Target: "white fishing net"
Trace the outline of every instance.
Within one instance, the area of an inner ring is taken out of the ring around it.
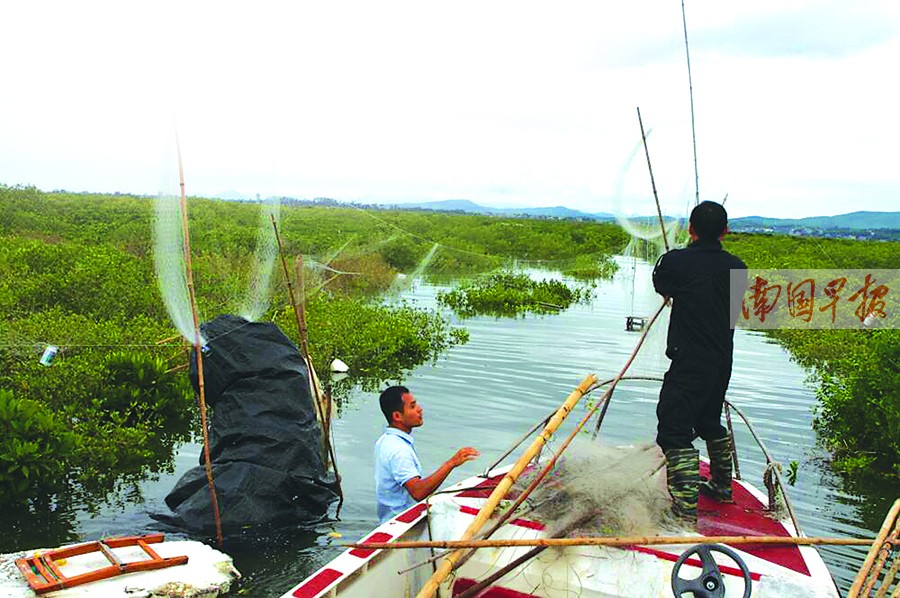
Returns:
[[[259,212],[259,219],[256,248],[247,291],[240,313],[249,321],[258,321],[266,311],[269,305],[271,296],[271,279],[278,250],[275,227],[279,221],[281,202],[276,198],[270,198],[260,203]]]
[[[182,336],[192,344],[195,340],[195,334],[187,281],[183,226],[180,194],[162,191],[158,196],[155,203],[154,242],[154,263],[160,292],[173,323]]]
[[[554,469],[538,486],[523,505],[523,517],[544,523],[548,537],[648,535],[655,533],[659,528],[669,507],[669,499],[666,489],[664,457],[657,445],[649,444],[633,447],[609,447],[585,440],[573,442]],[[527,487],[540,470],[521,476],[515,487],[520,491]]]

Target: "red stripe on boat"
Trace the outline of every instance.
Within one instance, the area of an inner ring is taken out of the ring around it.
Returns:
[[[732,485],[734,504],[719,503],[701,494],[698,501],[698,532],[705,536],[769,536],[792,537],[787,529],[780,523],[772,519],[762,503],[738,482],[733,481]],[[754,545],[749,544],[741,546],[741,550],[760,558],[805,575],[811,575],[802,554],[797,546]],[[709,476],[709,465],[701,461],[700,468],[701,475]]]
[[[539,531],[545,529],[545,527],[542,523],[535,521],[518,518],[510,521],[509,524],[517,526]]]
[[[454,495],[460,497],[487,499],[491,494],[499,482],[504,478],[506,474],[497,474],[499,475],[484,479],[474,487],[460,492]],[[517,499],[521,491],[515,488],[511,488],[507,493],[504,498],[509,499]],[[523,470],[523,474],[530,472],[534,469],[534,465],[530,465]]]
[[[672,553],[641,546],[633,546],[626,548],[636,552],[649,554],[665,560],[676,562],[680,556]],[[743,577],[743,573],[740,568],[722,565],[718,565],[720,572],[739,577]],[[685,560],[686,564],[702,568],[704,563],[699,559],[690,558]],[[750,571],[750,576],[753,581],[759,581],[761,578],[761,574]]]
[[[295,590],[292,594],[295,598],[311,598],[316,596],[332,583],[343,575],[340,571],[329,568],[322,570],[309,579]]]
[[[474,488],[457,493],[455,496],[462,497],[487,499],[493,491],[498,479],[502,478],[502,476],[496,476],[493,478],[489,478],[485,479]],[[481,488],[486,486],[491,486],[483,489]]]
[[[460,511],[463,513],[472,515],[476,515],[479,513],[479,509],[476,509],[472,507],[465,505],[460,505]]]
[[[491,586],[478,594],[479,598],[533,598],[536,594],[527,594],[514,590],[497,586]],[[458,578],[453,585],[452,596],[457,596],[461,594],[478,583],[478,580],[467,578]]]
[[[411,523],[415,521],[428,506],[424,503],[420,503],[395,517],[395,520],[405,523]]]
[[[701,494],[698,501],[698,522],[697,531],[704,536],[769,536],[792,537],[785,526],[771,518],[763,503],[740,483],[732,481],[734,504],[718,503],[706,496]],[[741,545],[741,550],[749,554],[799,573],[809,576],[810,572],[798,546],[754,545]],[[492,490],[480,487],[494,485],[504,476],[498,475],[493,478],[482,480],[476,489],[460,492],[455,496],[478,498],[487,498]],[[544,528],[539,522],[517,519],[509,523],[537,530]],[[478,509],[466,506],[460,506],[461,512],[477,516]],[[709,476],[709,465],[705,462],[700,462],[700,475]]]
[[[359,543],[382,543],[390,540],[394,537],[390,534],[382,532],[376,532]],[[372,555],[375,551],[375,549],[369,549],[355,548],[348,553],[351,555],[360,558],[366,558]]]

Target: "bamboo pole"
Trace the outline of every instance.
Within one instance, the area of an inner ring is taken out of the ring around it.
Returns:
[[[522,564],[536,557],[544,551],[548,547],[544,546],[534,548],[510,562],[489,576],[470,587],[461,594],[453,598],[473,598],[482,592],[481,591],[492,585],[511,571],[518,567]]]
[[[188,289],[194,330],[194,347],[197,361],[199,397],[202,435],[204,448],[205,471],[214,515],[217,541],[221,548],[224,541],[214,481],[212,471],[207,420],[203,366],[202,347],[198,312],[194,287],[190,246],[190,241],[183,165],[180,146],[176,132],[176,146],[178,158],[180,193],[180,207],[182,223],[183,246],[186,268],[186,281]]]
[[[295,294],[290,274],[285,257],[276,221],[273,215],[269,215],[271,219],[288,290],[295,316],[300,344],[301,355],[307,367],[310,378],[310,388],[315,395],[315,386],[312,381],[311,362],[309,355],[303,309]],[[324,426],[324,417],[318,397],[314,395],[313,402],[317,417]],[[323,460],[327,462],[327,454],[325,448],[325,440],[323,435]],[[299,269],[302,270],[302,255],[299,264]],[[298,281],[302,286],[302,276]]]
[[[895,528],[893,532],[885,539],[881,546],[878,558],[872,570],[872,574],[869,580],[866,584],[863,590],[863,595],[868,596],[873,590],[877,582],[887,560],[891,556],[893,549],[897,542],[898,528]]]
[[[900,571],[900,557],[898,557],[893,559],[892,566],[884,577],[880,587],[876,593],[875,598],[883,598],[886,596],[889,589]],[[896,591],[900,591],[900,585],[894,590]]]
[[[669,248],[666,231],[657,192],[648,149],[646,137],[640,114],[640,110],[638,106],[637,111],[641,131],[642,139],[651,180],[652,189],[656,204],[659,221],[661,229],[664,246],[668,253]]]
[[[336,463],[335,454],[330,442],[330,409],[327,417],[323,410],[320,385],[309,354],[307,330],[305,319],[304,304],[305,299],[302,272],[303,265],[302,255],[298,256],[297,266],[300,301],[296,297],[284,253],[276,221],[274,215],[270,215],[288,290],[295,316],[300,342],[300,351],[308,372],[310,387],[313,394],[312,398],[317,417],[322,427],[322,440],[323,462],[327,469],[329,458],[335,474],[339,499],[336,515],[339,515],[344,499],[341,484],[341,479]]]
[[[865,546],[874,544],[875,539],[856,538],[750,536],[629,536],[625,537],[586,537],[562,538],[504,539],[425,541],[370,542],[348,544],[344,547],[373,550],[432,548],[457,550],[461,549],[531,547],[609,546],[614,547],[703,544],[752,545],[782,546],[787,545],[800,546],[827,545]]]
[[[691,117],[694,165],[695,175],[695,192],[696,194],[695,205],[699,205],[699,179],[696,140],[693,89],[691,73],[687,26],[686,22],[685,5],[684,0],[682,0],[682,10],[684,34],[685,45],[689,86]]]
[[[300,297],[297,305],[300,324],[300,333],[303,352],[310,374],[314,396],[319,408],[319,413],[322,419],[324,450],[328,452],[325,456],[325,462],[330,459],[340,486],[340,478],[337,468],[333,447],[330,441],[331,410],[330,397],[323,392],[309,352],[308,333],[305,317],[305,287],[303,273],[303,260],[302,255],[298,255],[296,265]],[[343,496],[341,492],[341,504],[343,501]]]
[[[870,549],[865,560],[847,594],[847,598],[855,598],[869,594],[862,592],[863,587],[884,544],[896,522],[900,511],[900,499],[897,499],[894,503],[883,523],[876,538],[876,543]],[[875,577],[879,574],[876,570]]]
[[[527,449],[490,495],[474,520],[463,533],[461,540],[469,540],[480,530],[521,473],[558,428],[580,399],[597,381],[595,375],[588,375],[569,395],[543,430]],[[417,598],[429,598],[436,593],[441,583],[451,571],[454,565],[463,554],[457,550],[447,556],[442,562],[434,574],[418,593]]]
[[[650,329],[666,305],[664,301],[645,327],[631,355],[617,375],[611,381],[605,382],[602,385],[610,384],[609,388],[588,411],[549,461],[529,485],[503,513],[487,532],[482,535],[483,539],[489,537],[501,527],[530,495],[550,472],[555,466],[559,458],[569,445],[598,409],[602,406],[597,427],[594,433],[595,437],[603,420],[613,393],[618,383],[625,375],[643,344]],[[456,566],[461,566],[473,555],[471,551],[459,557]],[[593,390],[602,384],[595,382],[588,390]]]
[[[489,466],[485,470],[481,477],[489,477],[490,472],[495,468],[541,426],[546,424],[554,413],[549,413],[543,420],[539,421],[527,432],[520,437],[501,457],[497,459]],[[662,381],[662,379],[657,377],[641,376],[622,376],[619,380],[626,380],[633,381],[637,380],[650,381]],[[612,378],[599,383],[595,386],[598,388],[605,386],[614,382],[617,378]]]

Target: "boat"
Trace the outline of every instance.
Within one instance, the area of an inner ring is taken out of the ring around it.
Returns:
[[[50,549],[29,550],[0,555],[0,597],[32,598],[39,596],[50,598],[103,597],[139,598],[144,597],[214,598],[228,592],[240,575],[229,556],[200,542],[185,540],[168,541],[161,533],[137,537],[110,538]]]
[[[567,596],[594,597],[676,596],[695,588],[701,596],[752,596],[838,597],[838,588],[816,548],[791,541],[802,537],[786,494],[777,500],[780,479],[774,466],[766,469],[765,493],[736,474],[732,482],[733,504],[719,503],[703,495],[699,497],[697,526],[674,537],[668,534],[626,538],[593,538],[599,545],[579,544],[553,547],[525,561],[523,556],[549,537],[550,522],[518,511],[490,536],[494,546],[479,548],[440,584],[435,595],[443,597],[471,595],[510,598]],[[373,529],[358,544],[379,544],[385,548],[352,546],[286,592],[282,598],[397,596],[416,595],[427,583],[445,555],[430,547],[390,549],[388,545],[411,541],[442,542],[461,538],[508,472],[516,465],[493,468],[485,474],[468,478],[436,494]],[[514,487],[502,499],[514,501],[519,491]],[[700,474],[708,476],[708,460],[701,459]],[[657,471],[661,486],[665,488],[665,471]],[[544,464],[533,459],[528,467],[534,469]],[[760,447],[771,464],[771,457],[760,442]],[[475,587],[487,577],[489,585]]]

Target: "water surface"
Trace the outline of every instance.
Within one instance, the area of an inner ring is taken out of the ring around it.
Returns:
[[[405,381],[424,408],[425,425],[413,432],[423,467],[430,472],[462,445],[476,446],[484,456],[454,471],[450,483],[480,472],[533,424],[556,408],[588,372],[602,379],[613,378],[632,351],[640,335],[624,330],[625,315],[651,315],[661,301],[649,288],[649,267],[637,265],[632,296],[631,263],[614,280],[598,285],[592,304],[575,306],[558,315],[512,319],[480,317],[461,322],[472,334],[468,344],[452,348],[437,363],[420,366]],[[872,537],[898,488],[856,489],[861,495],[841,489],[841,481],[826,467],[827,454],[817,447],[812,425],[815,395],[805,384],[806,372],[790,361],[788,353],[759,334],[740,330],[736,334],[733,377],[728,397],[748,415],[776,460],[786,465],[795,459],[800,465],[797,482],[790,492],[802,529],[811,536]],[[226,547],[245,576],[244,589],[249,597],[279,596],[338,553],[340,542],[359,539],[377,524],[373,487],[372,449],[384,425],[376,394],[355,391],[333,428],[346,501],[340,520],[312,533],[291,533],[256,541],[232,542]],[[149,513],[165,509],[163,499],[182,473],[197,463],[201,447],[186,444],[176,456],[176,472],[142,484],[143,502],[117,508],[106,506],[93,516],[80,512],[75,530],[82,538],[93,539],[105,534],[137,534],[157,529]],[[655,437],[655,408],[659,387],[658,383],[622,383],[615,393],[601,433],[602,442],[613,444],[651,442]],[[865,555],[864,548],[832,547],[820,550],[843,592],[848,588]],[[669,362],[663,357],[665,317],[651,334],[630,374],[661,376]],[[764,459],[745,427],[736,422],[736,434],[743,477],[761,488]],[[440,287],[419,282],[403,296],[423,307],[433,307]],[[565,435],[584,411],[579,406],[561,430]]]

